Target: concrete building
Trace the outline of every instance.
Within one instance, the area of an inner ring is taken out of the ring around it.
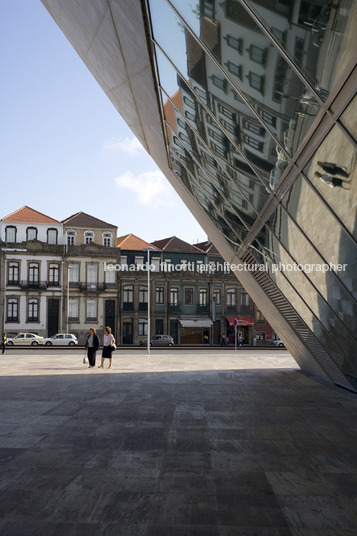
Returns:
[[[356,195],[356,33],[357,3],[350,0],[322,1],[267,2],[248,0],[202,0],[193,8],[191,3],[174,0],[61,2],[57,0],[41,0],[119,112],[193,213],[226,261],[235,266],[244,265],[247,269],[237,272],[239,280],[304,370],[353,391],[357,386],[356,295],[356,234],[355,219]],[[329,162],[338,166],[327,166],[335,175],[333,180],[315,173],[323,171],[318,162]]]

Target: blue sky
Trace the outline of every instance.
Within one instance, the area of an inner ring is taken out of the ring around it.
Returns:
[[[0,0],[0,68],[2,74],[0,88],[0,168],[2,189],[1,218],[23,206],[27,205],[60,221],[80,210],[118,226],[118,236],[132,232],[148,242],[174,235],[191,243],[206,240],[206,235],[152,160],[143,149],[39,0]]]

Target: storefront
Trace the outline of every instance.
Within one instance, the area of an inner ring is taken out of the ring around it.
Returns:
[[[211,328],[213,324],[212,320],[208,318],[200,319],[188,318],[190,319],[180,319],[180,344],[206,344],[210,343],[211,339]]]
[[[249,316],[250,317],[226,317],[227,324],[226,331],[228,339],[229,344],[235,344],[235,328],[237,337],[242,336],[243,344],[247,344],[251,345],[253,341],[252,332],[252,327],[255,323],[253,317]]]

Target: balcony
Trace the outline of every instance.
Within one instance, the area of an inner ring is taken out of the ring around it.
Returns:
[[[180,305],[179,303],[171,304],[171,302],[168,306],[168,309],[169,313],[175,313],[180,312]]]
[[[123,302],[123,311],[134,311],[134,303],[132,302]]]
[[[208,313],[209,309],[209,308],[208,304],[204,305],[197,305],[197,314],[201,314]]]
[[[20,284],[21,288],[24,289],[47,289],[48,284],[47,281],[32,281],[22,280]]]
[[[79,282],[79,287],[80,291],[96,292],[100,291],[104,291],[106,288],[106,284],[104,283],[95,283],[81,282],[80,284]]]
[[[148,309],[148,305],[147,302],[139,302],[139,311],[146,311],[146,313]]]

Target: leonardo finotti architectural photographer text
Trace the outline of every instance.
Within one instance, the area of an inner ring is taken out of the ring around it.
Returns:
[[[260,272],[264,271],[273,273],[278,272],[299,272],[310,273],[314,271],[323,273],[331,271],[337,272],[346,270],[347,264],[336,264],[332,263],[324,264],[315,264],[281,263],[268,265],[268,263],[260,264],[255,264],[239,263],[241,264],[218,263],[198,264],[193,262],[172,264],[174,263],[163,262],[147,265],[147,263],[141,264],[113,264],[104,262],[104,270],[109,272],[114,271],[118,272],[121,271],[127,272],[144,271],[150,270],[150,272],[184,272],[213,273],[217,271],[222,272]]]

